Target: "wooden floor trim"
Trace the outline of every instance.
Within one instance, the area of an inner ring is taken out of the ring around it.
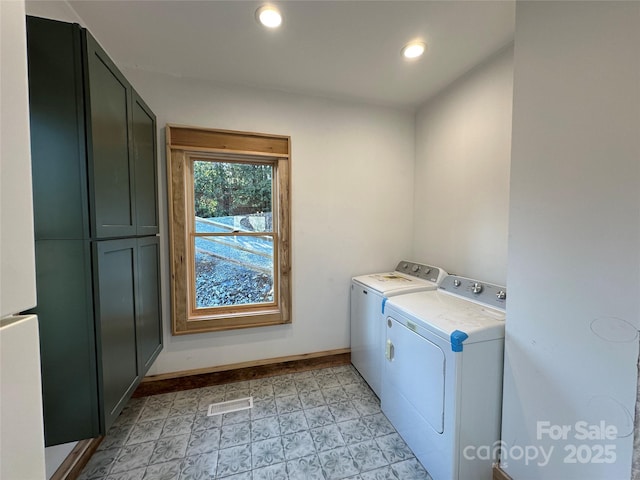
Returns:
[[[132,396],[135,398],[190,389],[267,377],[277,375],[348,364],[350,363],[350,349],[340,349],[306,354],[239,363],[203,369],[191,370],[145,377]]]
[[[83,440],[79,441],[49,480],[76,480],[102,441],[104,437],[101,436],[96,438]]]
[[[494,465],[493,470],[493,480],[513,480],[512,478],[501,469],[499,465]]]

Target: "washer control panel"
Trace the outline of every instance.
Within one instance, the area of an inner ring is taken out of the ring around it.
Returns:
[[[404,274],[412,276],[433,282],[437,282],[440,275],[440,268],[408,261],[401,261],[397,266],[395,270]]]
[[[442,281],[439,289],[479,302],[495,308],[506,309],[506,304],[507,292],[505,287],[455,275],[447,275]]]

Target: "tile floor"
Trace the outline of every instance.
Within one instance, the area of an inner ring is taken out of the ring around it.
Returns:
[[[115,423],[81,474],[79,480],[185,480],[189,479],[270,480],[430,480],[430,477],[380,410],[380,402],[351,365],[340,366],[153,396],[131,400]],[[207,417],[208,404],[250,396],[254,399],[253,409]]]

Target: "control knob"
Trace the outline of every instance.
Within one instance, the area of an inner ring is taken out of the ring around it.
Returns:
[[[461,283],[462,282],[458,279],[454,279],[453,283],[454,287],[460,287]]]
[[[424,271],[425,274],[429,274],[431,272],[431,268],[429,268],[427,267]]]
[[[496,298],[499,300],[505,300],[506,298],[506,292],[503,290],[501,290],[496,293]]]
[[[477,282],[474,282],[471,287],[471,291],[475,294],[477,294],[481,293],[483,289],[483,285]]]
[[[420,266],[416,265],[415,264],[412,268],[413,273],[414,272],[418,272],[420,270]]]

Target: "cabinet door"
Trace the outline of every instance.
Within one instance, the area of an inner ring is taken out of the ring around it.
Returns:
[[[95,237],[101,238],[130,236],[136,234],[135,217],[135,200],[132,193],[134,185],[134,172],[129,125],[131,124],[131,87],[106,54],[87,32],[85,40],[87,63],[85,94],[88,98],[87,107],[87,143],[90,196],[92,212],[92,232]]]
[[[102,409],[104,422],[103,431],[107,430],[121,411],[133,392],[139,381],[139,375],[136,351],[136,321],[135,316],[137,245],[135,238],[94,242],[94,286],[97,338]]]
[[[162,348],[162,330],[160,296],[160,279],[159,262],[160,258],[159,247],[159,238],[154,236],[137,239],[138,251],[138,270],[136,276],[138,293],[136,307],[136,337],[139,371],[141,377],[146,373]]]
[[[153,113],[135,91],[132,91],[132,125],[133,153],[135,172],[135,196],[137,235],[153,235],[159,232],[158,223],[157,200],[157,156],[156,133],[156,119]]]
[[[88,206],[86,180],[86,165],[83,78],[81,56],[81,34],[79,26],[36,17],[27,17],[28,64],[29,70],[29,99],[34,218],[35,239],[76,239],[89,238]]]
[[[37,307],[31,311],[37,314],[39,319],[45,438],[46,447],[97,436],[100,432],[98,409],[98,380],[97,376],[93,306],[91,290],[91,255],[89,242],[82,240],[38,240],[36,244]]]

